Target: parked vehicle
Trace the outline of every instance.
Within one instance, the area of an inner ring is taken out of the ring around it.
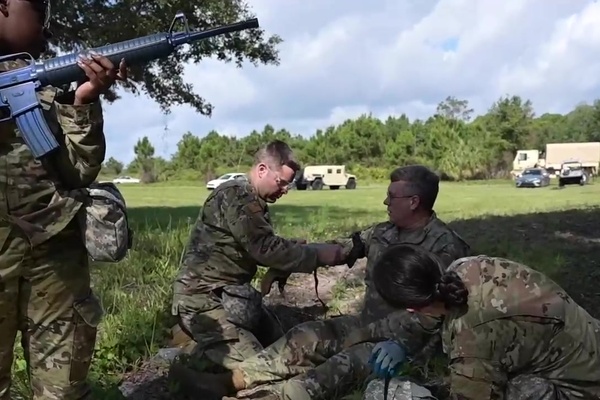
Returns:
[[[563,187],[566,185],[574,184],[578,184],[582,186],[588,183],[590,177],[580,161],[576,160],[570,160],[562,163],[561,168],[559,174],[559,187]]]
[[[130,183],[135,184],[140,183],[140,179],[131,177],[129,176],[121,176],[116,178],[111,181],[115,184]]]
[[[213,190],[217,188],[221,184],[230,180],[238,179],[247,180],[247,177],[245,173],[241,173],[237,172],[235,173],[228,173],[223,175],[216,179],[211,180],[206,184],[206,188],[209,190]]]
[[[531,188],[544,187],[550,185],[550,174],[543,168],[529,168],[524,170],[520,176],[516,178],[515,183],[516,188],[524,188],[526,187]]]
[[[533,150],[518,150],[513,161],[513,168],[512,172],[514,176],[518,176],[524,170],[530,168],[545,168],[551,176],[558,177],[562,168],[562,165],[565,160],[576,160],[580,162],[584,170],[589,177],[597,175],[600,168],[600,142],[579,142],[575,143],[548,143],[545,147],[545,151]]]
[[[306,166],[305,168],[298,172],[294,180],[295,186],[297,190],[305,190],[310,187],[313,190],[321,190],[325,186],[329,186],[330,190],[336,190],[343,186],[347,189],[351,190],[356,188],[357,180],[355,175],[346,173],[346,169],[344,165],[317,165],[313,166]]]

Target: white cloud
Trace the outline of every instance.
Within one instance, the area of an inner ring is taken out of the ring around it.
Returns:
[[[247,66],[242,69],[212,60],[186,67],[186,80],[193,83],[196,91],[214,105],[213,117],[207,118],[184,106],[173,107],[171,115],[164,117],[151,99],[124,94],[122,100],[105,107],[108,154],[129,162],[133,157],[133,144],[146,134],[153,142],[159,155],[171,156],[182,134],[188,131],[202,137],[213,129],[229,135],[243,136],[253,129],[261,130],[267,123],[305,135],[312,135],[316,130],[368,112],[380,117],[404,112],[412,118],[426,117],[434,111],[437,103],[449,95],[468,99],[476,112],[483,112],[503,94],[516,94],[531,99],[537,112],[566,112],[580,102],[593,100],[600,89],[600,24],[600,3],[589,0],[393,0],[319,0],[256,0],[251,3],[262,27],[269,33],[278,33],[285,41],[280,47],[281,66]]]

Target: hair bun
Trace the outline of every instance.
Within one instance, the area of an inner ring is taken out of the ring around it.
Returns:
[[[466,305],[468,301],[468,291],[461,279],[454,271],[448,271],[442,275],[441,280],[437,286],[438,295],[440,300],[448,307],[458,307]]]

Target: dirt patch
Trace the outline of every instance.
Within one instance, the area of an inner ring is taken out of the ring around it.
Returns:
[[[574,234],[571,232],[562,232],[558,231],[553,234],[557,237],[557,238],[569,240],[581,243],[588,244],[592,244],[596,245],[600,244],[600,238],[582,236],[580,235]]]
[[[283,294],[279,293],[275,287],[264,299],[265,304],[279,317],[285,331],[298,324],[307,321],[324,318],[333,314],[355,312],[362,299],[362,285],[366,264],[366,259],[360,259],[351,270],[346,266],[340,266],[319,269],[317,274],[318,282],[318,297],[313,274],[293,274],[288,281]],[[328,306],[325,308],[319,298]]]

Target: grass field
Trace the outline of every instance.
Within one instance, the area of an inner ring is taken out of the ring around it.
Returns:
[[[600,318],[600,290],[598,286],[600,255],[600,232],[600,184],[583,187],[573,186],[558,190],[554,181],[550,188],[534,189],[517,189],[509,182],[442,184],[435,209],[439,217],[448,222],[470,243],[475,252],[507,257],[525,262],[548,273],[561,283],[578,302]],[[177,185],[121,186],[128,203],[135,232],[134,249],[125,261],[116,265],[98,265],[94,271],[94,289],[101,298],[106,313],[99,336],[91,376],[100,399],[118,398],[117,384],[124,372],[158,350],[171,323],[169,316],[171,286],[189,231],[207,194],[201,186],[182,183]],[[271,208],[276,231],[286,237],[303,237],[313,241],[343,235],[386,218],[384,200],[386,184],[349,191],[293,191]],[[25,374],[23,359],[16,359],[15,364],[15,390],[23,394]]]

